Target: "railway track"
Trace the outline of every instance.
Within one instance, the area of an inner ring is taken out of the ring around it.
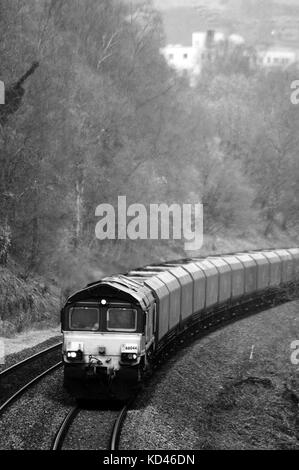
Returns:
[[[83,432],[84,437],[90,440],[90,432],[84,430],[84,423],[87,427],[88,416],[85,415],[88,413],[93,413],[94,420],[97,424],[97,431],[99,435],[95,437],[99,448],[109,450],[117,450],[119,442],[122,425],[128,410],[130,404],[126,404],[119,410],[113,411],[100,409],[88,410],[81,408],[78,404],[71,408],[59,428],[51,447],[51,450],[62,450],[63,447],[69,435],[78,433],[78,429],[81,433]],[[83,419],[83,427],[79,422],[76,428],[76,422],[79,418]],[[76,440],[76,437],[73,436],[73,440]],[[77,441],[81,440],[77,436]]]
[[[82,448],[89,447],[94,449],[101,448],[108,450],[116,450],[118,447],[121,429],[129,407],[132,402],[117,410],[110,406],[106,409],[87,410],[77,405],[70,409],[60,426],[51,447],[52,450],[59,450],[63,448]],[[219,309],[216,316],[213,310],[213,318],[208,316],[195,324],[170,343],[167,348],[162,350],[156,360],[153,369],[155,369],[165,362],[179,350],[215,330],[222,328],[235,321],[263,310],[285,302],[284,296],[271,296],[253,299],[247,303],[238,305],[230,308]],[[6,369],[0,373],[1,389],[4,381],[15,379],[16,373],[21,375],[18,380],[14,380],[14,386],[9,388],[9,392],[5,399],[1,395],[0,408],[0,415],[25,392],[45,376],[62,366],[62,361],[55,361],[56,352],[60,354],[61,342],[24,360]],[[92,443],[83,440],[88,439],[92,433],[84,431],[90,425],[91,415],[95,430]],[[33,363],[35,370],[35,376],[28,381],[28,371],[24,373],[25,368],[30,365],[31,376]],[[81,437],[70,437],[74,430],[81,430]],[[47,365],[50,359],[53,363],[43,371],[46,359]],[[41,361],[38,366],[40,373],[36,373],[36,361]],[[19,380],[23,381],[22,387]]]
[[[58,362],[57,357],[61,355],[61,343],[58,343],[31,356],[7,368],[0,372],[0,387],[1,391],[0,406],[0,414],[4,412],[7,408],[40,380],[55,370],[62,366],[61,358]],[[51,365],[49,367],[49,361]]]
[[[168,347],[164,348],[157,357],[153,369],[157,368],[180,350],[191,343],[209,334],[213,331],[223,328],[229,324],[251,315],[258,313],[263,310],[285,302],[283,296],[270,295],[262,298],[255,298],[245,304],[236,305],[230,308],[219,309],[217,316],[212,318],[207,317],[187,330],[169,344]],[[115,416],[109,418],[109,430],[106,429],[104,441],[107,443],[103,448],[107,450],[117,450],[119,443],[122,426],[129,408],[133,402],[132,400],[113,415]],[[56,435],[52,445],[51,450],[62,450],[69,435],[70,430],[78,418],[81,414],[82,422],[76,428],[87,425],[84,416],[85,410],[76,405],[68,413],[62,423]],[[107,417],[104,417],[105,410],[93,410],[96,418],[101,427],[104,420],[105,424],[104,427],[107,428]],[[83,436],[88,436],[88,432],[83,432]],[[103,445],[103,439],[100,445]]]

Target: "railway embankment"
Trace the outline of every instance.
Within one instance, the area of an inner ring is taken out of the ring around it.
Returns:
[[[59,322],[59,310],[60,302],[58,289],[46,282],[41,278],[35,277],[25,278],[19,273],[10,268],[0,266],[0,337],[11,337],[20,332],[37,326],[46,328],[57,326]]]
[[[216,331],[183,349],[160,368],[138,398],[134,408],[128,412],[120,445],[121,449],[250,449],[299,449],[299,369],[291,360],[291,343],[299,337],[299,301],[293,301],[238,321],[222,329]]]

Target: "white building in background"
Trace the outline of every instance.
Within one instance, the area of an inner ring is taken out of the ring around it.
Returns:
[[[227,36],[224,33],[211,30],[204,32],[194,32],[192,35],[192,46],[184,46],[179,44],[175,45],[168,45],[162,49],[161,52],[169,66],[176,70],[179,75],[186,75],[189,77],[191,86],[196,84],[197,79],[201,72],[202,68],[203,62],[211,58],[212,56],[213,47],[222,42],[227,41],[231,44],[236,45],[241,45],[245,42],[243,37],[236,34],[234,34]]]
[[[276,67],[281,68],[286,68],[291,65],[296,63],[298,59],[298,55],[296,51],[290,48],[286,48],[275,46],[272,47],[258,50],[257,55],[258,59],[258,63],[261,67],[270,68]]]
[[[192,46],[174,45],[167,45],[161,52],[169,66],[176,70],[179,75],[185,75],[189,78],[191,86],[195,86],[202,70],[203,64],[214,57],[215,51],[215,46],[225,42],[234,47],[245,45],[245,41],[243,37],[237,34],[227,35],[222,32],[218,32],[211,30],[204,32],[194,32],[192,35]],[[254,68],[259,67],[267,69],[276,68],[284,69],[293,64],[299,64],[299,48],[274,45],[266,47],[264,46],[257,47],[250,62],[250,66]]]
[[[168,45],[161,51],[170,67],[174,68],[177,72],[182,73],[187,72],[192,73],[195,67],[195,63],[196,55],[193,47],[186,47],[179,45]]]

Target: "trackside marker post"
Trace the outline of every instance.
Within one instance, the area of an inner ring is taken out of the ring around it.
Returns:
[[[5,103],[5,87],[4,82],[0,80],[0,105],[4,105]]]

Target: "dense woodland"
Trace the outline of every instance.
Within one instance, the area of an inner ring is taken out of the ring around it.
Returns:
[[[290,82],[297,78],[295,70],[266,72],[248,68],[236,51],[228,50],[222,59],[206,67],[197,86],[190,89],[187,78],[179,78],[167,66],[158,49],[164,44],[163,23],[150,1],[101,0],[0,0],[0,78],[5,82],[10,100],[0,111],[0,261],[3,266],[13,259],[23,267],[23,276],[38,273],[59,281],[83,282],[90,267],[105,271],[116,262],[128,267],[136,264],[136,253],[145,252],[147,259],[183,253],[183,244],[150,242],[98,241],[95,236],[95,208],[105,202],[116,204],[118,195],[126,195],[129,203],[173,203],[204,202],[204,236],[238,237],[255,240],[256,235],[270,239],[286,233],[295,244],[299,219],[299,107],[290,103]],[[17,83],[28,71],[32,72],[23,83]]]

